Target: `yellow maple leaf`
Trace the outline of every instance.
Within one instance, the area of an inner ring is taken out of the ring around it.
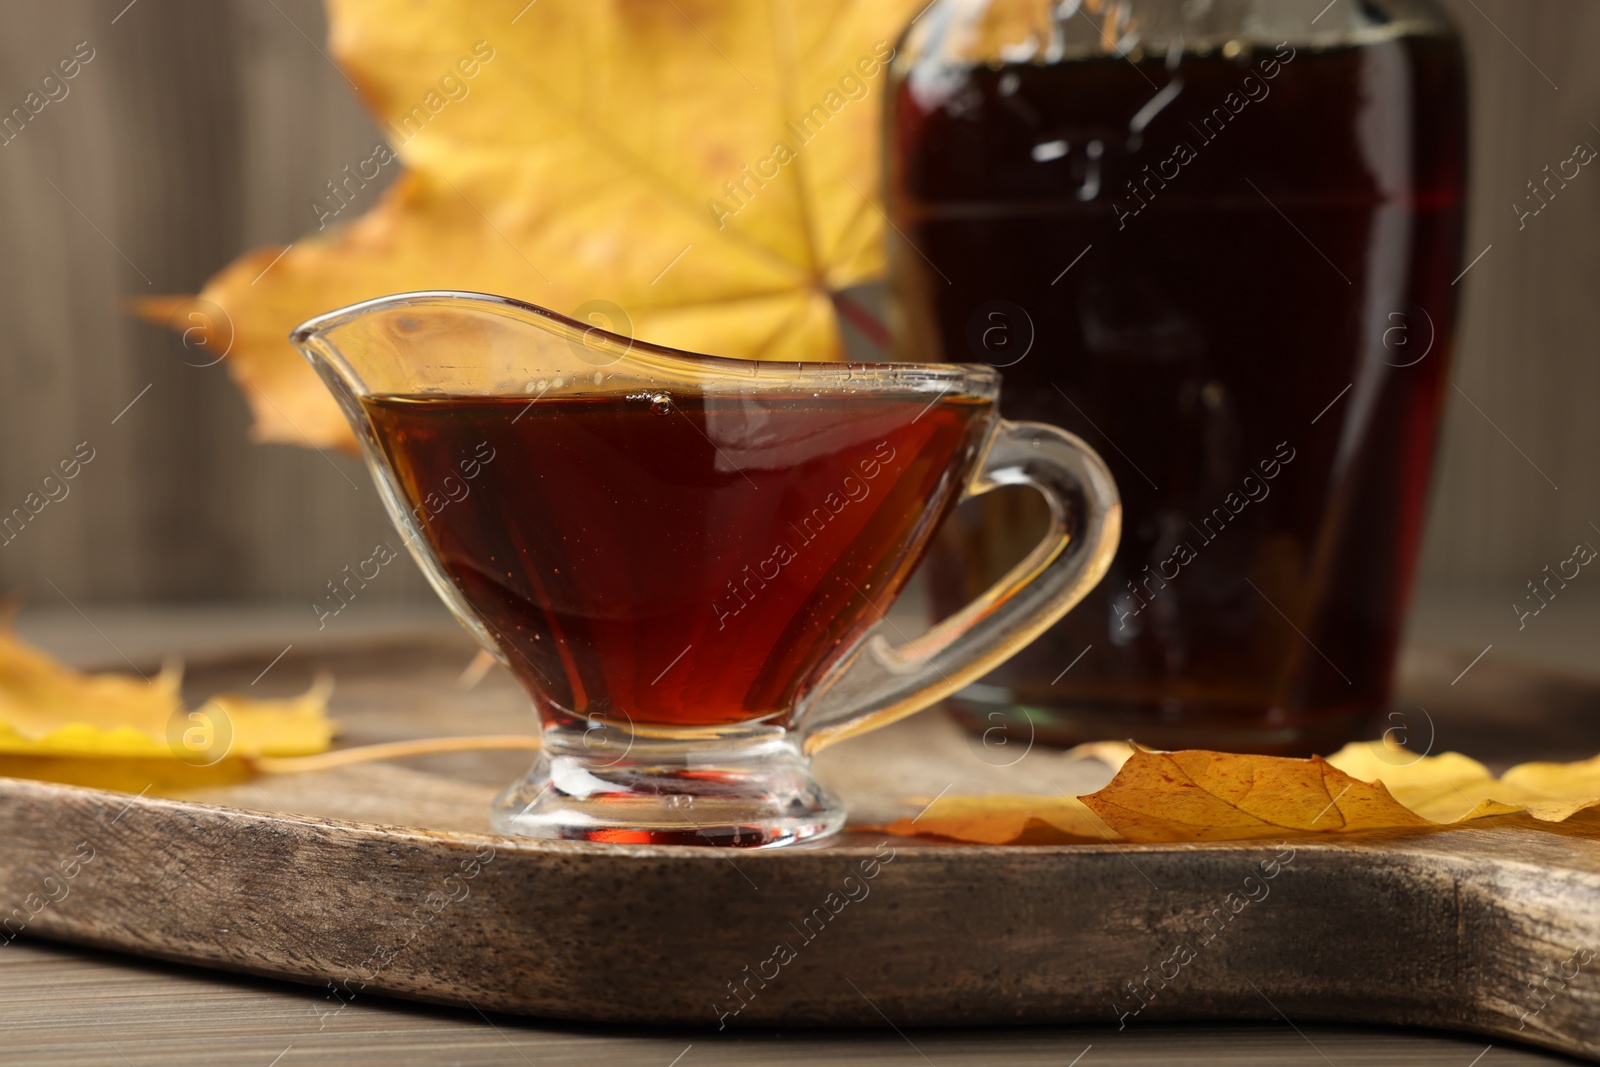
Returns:
[[[215,763],[197,766],[170,758],[111,756],[37,756],[0,754],[0,776],[36,780],[103,790],[158,796],[181,796],[194,790],[232,785],[248,781],[258,773],[252,761],[238,758],[224,758]]]
[[[166,297],[137,304],[142,315],[169,323],[228,365],[254,411],[257,439],[350,447],[354,440],[335,404],[285,337],[298,322],[342,305],[407,290],[458,289],[513,296],[568,314],[605,301],[592,323],[662,344],[734,357],[792,360],[843,358],[835,308],[837,293],[882,273],[882,215],[876,203],[883,75],[896,35],[925,0],[475,0],[329,0],[331,51],[389,139],[333,176],[313,212],[319,231],[288,246],[250,252],[210,280],[196,303]],[[366,189],[391,163],[390,145],[407,169],[380,199]]]
[[[1095,812],[1077,798],[1005,794],[975,796],[945,796],[936,798],[918,816],[901,818],[882,828],[887,832],[901,836],[930,836],[980,844],[1060,843],[1064,841],[1115,841],[1120,839]]]
[[[1600,805],[1600,756],[1575,763],[1529,763],[1516,766],[1497,779],[1483,764],[1455,752],[1417,758],[1384,746],[1383,742],[1353,743],[1329,758],[1329,763],[1356,777],[1382,781],[1392,794],[1410,809],[1436,822],[1449,823],[1524,813],[1539,821],[1560,822],[1583,810]]]
[[[1504,816],[1522,816],[1554,824],[1600,805],[1600,757],[1572,763],[1529,763],[1514,767],[1497,779],[1479,762],[1456,752],[1420,757],[1377,741],[1351,744],[1329,758],[1294,759],[1202,751],[1166,753],[1134,748],[1125,763],[1119,760],[1121,745],[1080,746],[1119,770],[1107,787],[1081,798],[1003,794],[972,796],[942,795],[915,818],[903,818],[882,828],[893,834],[933,836],[980,844],[1067,844],[1100,839],[1152,843],[1241,840],[1386,829],[1437,830]]]
[[[1317,756],[1307,760],[1198,751],[1165,753],[1137,750],[1108,786],[1081,799],[1124,838],[1137,842],[1212,841],[1281,837],[1293,833],[1327,833],[1399,827],[1424,827],[1431,824],[1398,802],[1381,783],[1362,782]]]
[[[219,694],[192,711],[183,703],[180,671],[171,665],[149,680],[123,674],[85,674],[71,669],[18,639],[7,624],[0,624],[0,756],[6,757],[0,773],[59,778],[60,774],[30,774],[28,769],[59,769],[58,759],[149,761],[206,766],[227,758],[309,755],[328,749],[334,728],[325,711],[331,685],[323,679],[300,697],[281,700],[253,700],[235,695]]]

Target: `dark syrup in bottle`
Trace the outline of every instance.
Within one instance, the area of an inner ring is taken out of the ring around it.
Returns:
[[[1129,736],[1159,746],[1299,753],[1336,747],[1386,703],[1416,555],[1453,325],[1463,223],[1465,92],[1460,44],[1447,33],[1397,33],[1339,46],[1228,47],[1208,53],[972,67],[934,93],[902,75],[893,90],[888,151],[897,336],[901,358],[989,362],[1004,371],[1003,415],[1058,424],[1084,437],[1111,465],[1127,511],[1113,570],[1093,594],[1036,644],[954,702],[968,726],[1065,742]],[[1019,490],[964,504],[936,544],[932,570],[935,608],[945,615],[966,603],[1037,542],[1042,506]]]

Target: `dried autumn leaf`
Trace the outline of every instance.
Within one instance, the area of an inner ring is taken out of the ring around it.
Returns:
[[[143,757],[25,756],[0,754],[0,776],[35,780],[111,791],[158,796],[181,796],[195,790],[233,785],[250,780],[256,773],[250,761],[227,757],[212,764],[196,766],[171,758]]]
[[[1572,763],[1527,763],[1496,779],[1483,764],[1457,753],[1419,757],[1380,742],[1352,743],[1330,758],[1304,760],[1199,751],[1164,753],[1135,749],[1108,787],[1082,798],[1019,795],[941,796],[916,818],[901,819],[883,829],[899,835],[929,835],[982,844],[1066,844],[1101,838],[1148,843],[1237,840],[1392,828],[1435,829],[1509,815],[1556,823],[1600,805],[1600,757]],[[1089,753],[1117,767],[1120,745]]]
[[[1362,782],[1317,756],[1307,760],[1198,751],[1163,753],[1137,750],[1109,786],[1081,799],[1123,837],[1136,842],[1215,841],[1279,837],[1297,833],[1327,833],[1402,827],[1425,827],[1433,825],[1398,802],[1381,783]]]
[[[935,799],[920,815],[899,819],[882,829],[897,836],[932,836],[979,844],[1031,844],[1118,840],[1118,836],[1079,798],[1001,794],[974,796],[944,796]]]
[[[1524,813],[1540,821],[1561,822],[1582,810],[1600,805],[1600,756],[1576,763],[1530,763],[1513,767],[1498,779],[1481,763],[1456,753],[1417,757],[1377,742],[1351,744],[1329,758],[1329,763],[1358,778],[1381,780],[1395,798],[1420,815],[1441,823],[1463,822],[1475,819]]]
[[[788,360],[841,358],[835,295],[882,272],[881,215],[875,203],[883,62],[897,33],[925,0],[557,0],[457,3],[450,0],[329,0],[331,52],[386,132],[407,170],[362,218],[321,235],[249,253],[215,276],[192,306],[168,297],[140,303],[141,314],[173,325],[227,363],[254,411],[258,440],[352,447],[351,433],[332,400],[285,337],[299,321],[339,306],[400,291],[442,288],[494,292],[571,313],[594,300],[623,308],[635,335],[659,343],[729,356]],[[342,224],[363,207],[364,185],[391,163],[384,145],[331,178],[316,221]],[[614,312],[601,312],[594,324],[617,330]]]
[[[185,710],[179,670],[169,666],[151,680],[116,674],[86,674],[74,671],[22,641],[6,626],[0,626],[0,752],[3,756],[211,762],[211,756],[297,756],[326,751],[332,736],[332,724],[325,713],[330,684],[321,681],[300,697],[283,700],[253,700],[233,695],[218,695],[192,711]],[[5,767],[14,774],[27,765],[8,760]],[[195,729],[204,736],[186,738]]]
[[[1565,764],[1546,762],[1532,762],[1516,766],[1507,771],[1493,789],[1496,801],[1521,808],[1534,818],[1546,821],[1562,821],[1581,811],[1600,805],[1600,754],[1588,760]]]

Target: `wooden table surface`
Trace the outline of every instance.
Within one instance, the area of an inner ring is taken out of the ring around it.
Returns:
[[[824,1064],[871,1063],[1008,1065],[1213,1064],[1448,1065],[1452,1067],[1498,1067],[1570,1062],[1544,1052],[1455,1035],[1296,1024],[1294,1019],[1257,1026],[1174,1027],[899,1030],[890,1021],[874,1032],[717,1033],[544,1023],[360,997],[334,1017],[321,994],[302,987],[22,939],[0,946],[0,1064],[213,1065],[380,1064],[389,1067],[417,1064],[606,1064],[677,1067],[711,1064]],[[193,657],[234,649],[308,644],[451,623],[430,609],[400,611],[373,604],[366,615],[346,620],[337,632],[317,633],[302,609],[97,609],[24,613],[19,626],[25,636],[76,662],[101,665],[180,652]],[[1553,614],[1536,644],[1509,634],[1488,598],[1456,592],[1424,599],[1414,617],[1413,634],[1477,649],[1490,644],[1523,658],[1600,673],[1596,606],[1573,602],[1564,618]],[[1352,931],[1352,936],[1383,936],[1381,931]]]
[[[740,1034],[540,1024],[390,1001],[358,999],[318,1029],[326,1004],[313,990],[21,940],[0,951],[0,1063],[84,1067],[297,1067],[304,1064],[373,1065],[536,1065],[542,1067],[706,1067],[713,1065],[935,1064],[939,1067],[1101,1067],[1105,1065],[1393,1065],[1397,1067],[1503,1067],[1570,1062],[1550,1054],[1451,1036],[1349,1028],[1278,1026],[1047,1028],[971,1030]]]

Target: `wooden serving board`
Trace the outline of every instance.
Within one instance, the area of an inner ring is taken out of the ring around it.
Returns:
[[[1174,1020],[1345,1021],[1468,1030],[1600,1059],[1600,820],[1544,831],[1521,826],[1240,845],[969,847],[855,832],[821,845],[769,852],[531,842],[488,834],[485,808],[496,789],[524,769],[524,753],[443,756],[289,777],[188,787],[176,798],[0,778],[0,818],[10,837],[0,860],[0,903],[27,934],[305,983],[321,990],[330,1016],[353,997],[379,994],[560,1019],[730,1028],[1090,1022],[1136,1027]],[[498,671],[469,693],[454,684],[473,647],[435,637],[283,658],[270,681],[287,693],[331,669],[344,743],[527,730],[529,713],[510,680]],[[933,711],[823,754],[817,769],[866,822],[916,812],[917,798],[953,791],[1091,791],[1110,775],[1102,763],[1040,748],[985,746]],[[1485,663],[1461,693],[1448,684],[1468,658],[1412,653],[1400,707],[1427,706],[1437,745],[1509,761],[1600,752],[1600,691],[1587,682]],[[198,695],[247,684],[263,657],[191,667],[189,683]]]

